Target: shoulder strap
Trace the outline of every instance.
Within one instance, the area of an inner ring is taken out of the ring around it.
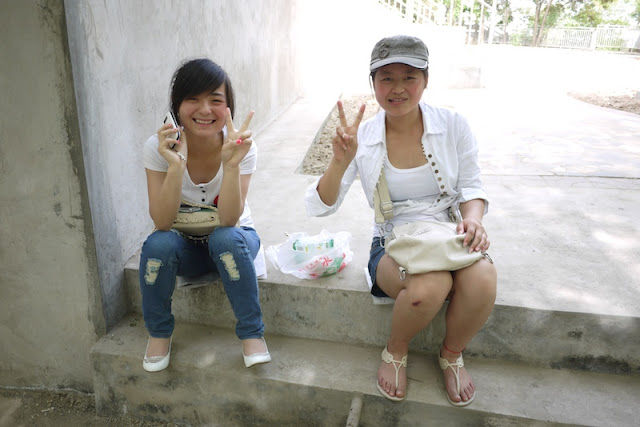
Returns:
[[[375,220],[377,224],[381,224],[393,217],[393,204],[390,198],[390,195],[386,179],[384,172],[384,168],[382,168],[378,182],[374,191],[374,202]]]

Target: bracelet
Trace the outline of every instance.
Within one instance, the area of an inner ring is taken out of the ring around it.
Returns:
[[[176,153],[180,158],[181,159],[185,162],[187,162],[187,158],[180,152],[176,151]]]
[[[456,354],[460,354],[466,349],[464,348],[459,351],[453,351],[447,347],[443,340],[442,346],[443,344],[444,349],[451,353]]]

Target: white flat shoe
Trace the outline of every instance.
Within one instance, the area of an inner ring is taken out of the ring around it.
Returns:
[[[151,372],[157,372],[165,369],[169,365],[171,348],[172,338],[171,336],[169,343],[168,353],[164,356],[156,356],[148,357],[147,354],[150,338],[149,339],[147,344],[147,348],[145,351],[145,355],[143,359],[143,367],[146,371]]]
[[[243,351],[244,364],[248,368],[256,364],[271,362],[271,357],[267,347],[266,342],[263,337],[261,338],[265,346],[266,352],[262,353],[256,353],[249,355],[245,355]]]

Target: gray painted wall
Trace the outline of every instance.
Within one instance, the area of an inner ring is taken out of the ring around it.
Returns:
[[[295,14],[295,1],[271,0],[202,1],[198,0],[81,1],[65,0],[67,23],[81,134],[98,259],[100,279],[107,326],[112,326],[127,309],[123,272],[124,263],[137,251],[152,228],[148,212],[148,203],[142,157],[142,144],[160,125],[167,109],[170,78],[177,65],[186,58],[206,56],[221,64],[230,75],[237,97],[236,118],[240,123],[251,108],[257,112],[250,126],[257,132],[298,98],[299,88],[296,75],[295,48],[289,36]]]
[[[0,157],[0,385],[25,385],[92,390],[89,350],[104,329],[92,230],[82,154],[62,1],[21,1],[1,0],[0,5],[0,58],[0,127],[1,131]]]

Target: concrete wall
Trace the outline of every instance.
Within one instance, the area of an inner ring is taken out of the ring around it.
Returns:
[[[0,104],[0,167],[0,386],[27,386],[92,390],[89,350],[95,342],[127,309],[123,275],[125,261],[136,252],[151,229],[142,159],[142,144],[159,126],[167,108],[170,77],[182,59],[203,56],[211,57],[229,72],[236,91],[236,114],[240,122],[252,108],[256,113],[251,126],[257,133],[300,96],[295,43],[290,36],[297,9],[297,0],[234,1],[158,0],[119,1],[77,0],[0,0],[1,99]]]
[[[170,79],[177,65],[186,58],[206,56],[221,64],[230,75],[236,94],[236,117],[239,124],[251,109],[257,111],[250,127],[257,132],[290,105],[299,95],[294,46],[290,34],[296,10],[296,1],[271,0],[258,2],[249,0],[219,1],[183,0],[85,1],[65,0],[71,57],[78,107],[80,113],[80,131],[84,153],[103,300],[107,326],[113,325],[127,309],[122,266],[138,249],[153,227],[148,214],[148,203],[142,157],[142,144],[160,125],[167,109]]]
[[[89,350],[104,329],[91,221],[82,154],[62,1],[21,1],[1,0],[0,5],[0,77],[0,191],[0,386],[37,386],[91,390],[91,373],[89,367]]]

